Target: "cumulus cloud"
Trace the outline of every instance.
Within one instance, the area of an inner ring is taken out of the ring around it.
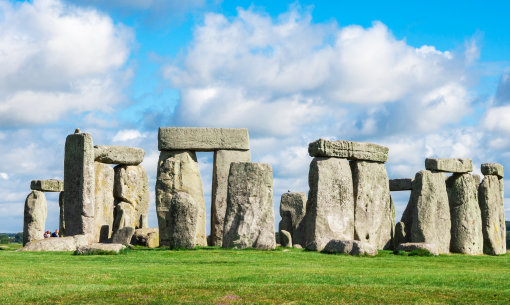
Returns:
[[[8,180],[9,178],[8,174],[4,172],[0,172],[0,178],[4,180]]]
[[[130,70],[125,68],[130,52],[130,45],[133,39],[132,32],[122,25],[115,25],[111,18],[93,9],[85,9],[65,4],[57,0],[36,0],[32,2],[12,3],[1,0],[0,6],[0,67],[0,126],[19,126],[23,124],[41,124],[57,121],[70,112],[74,115],[89,111],[111,112],[114,106],[123,99],[122,90],[130,78]]]
[[[148,135],[142,133],[138,130],[132,129],[128,129],[130,130],[121,130],[117,132],[114,136],[112,140],[115,142],[122,142],[129,141],[142,138],[144,138]]]
[[[332,135],[347,130],[352,134],[366,135],[405,127],[409,130],[426,131],[438,130],[446,124],[457,122],[470,111],[471,98],[464,82],[465,62],[462,54],[457,59],[454,53],[426,45],[417,47],[409,46],[405,40],[397,40],[383,23],[376,22],[370,27],[350,26],[339,28],[335,23],[321,24],[312,23],[310,13],[293,10],[274,18],[248,10],[239,9],[236,17],[230,19],[220,14],[206,14],[203,24],[195,29],[194,38],[182,61],[165,67],[164,74],[181,93],[181,101],[175,112],[175,119],[181,124],[206,126],[244,126],[259,134],[287,136],[307,126],[314,126],[321,122],[329,122]]]

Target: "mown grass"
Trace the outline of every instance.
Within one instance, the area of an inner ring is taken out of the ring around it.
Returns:
[[[75,255],[71,252],[39,253],[0,251],[0,304],[24,303],[41,304],[172,304],[179,303],[202,304],[241,304],[254,303],[301,304],[305,303],[322,304],[351,304],[368,303],[391,304],[433,304],[442,303],[475,304],[485,303],[508,304],[510,299],[510,254],[494,257],[453,255],[436,257],[395,255],[391,252],[382,252],[376,257],[355,257],[343,255],[330,255],[296,249],[278,249],[274,251],[245,250],[241,251],[212,248],[175,251],[137,248],[118,255]]]

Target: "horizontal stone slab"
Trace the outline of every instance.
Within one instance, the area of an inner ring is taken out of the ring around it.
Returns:
[[[46,180],[32,180],[30,186],[31,190],[35,190],[45,192],[60,192],[64,191],[64,181],[62,180],[52,179],[48,179]]]
[[[160,127],[158,135],[158,148],[160,151],[181,150],[204,151],[227,150],[249,150],[249,138],[248,129],[244,128],[209,128],[187,127]]]
[[[450,158],[439,158],[435,159],[431,158],[427,158],[425,161],[425,169],[432,171],[444,172],[457,173],[465,173],[473,171],[472,159]]]
[[[389,181],[389,185],[390,191],[405,191],[412,190],[412,184],[414,179],[410,178],[403,178],[399,179],[390,179]]]
[[[504,178],[504,168],[501,164],[495,163],[483,163],[485,164],[481,164],[481,171],[483,175],[494,175],[499,176],[497,177],[501,179]]]
[[[319,139],[309,144],[308,151],[310,156],[315,157],[332,157],[343,158],[351,160],[360,160],[382,162],[386,162],[388,159],[388,148],[383,146],[371,143],[354,142],[341,140],[334,141],[330,141],[323,139]]]
[[[136,165],[140,164],[143,160],[145,155],[145,151],[143,149],[135,147],[119,146],[100,145],[96,145],[94,148],[94,153],[95,161],[108,164],[131,165]]]

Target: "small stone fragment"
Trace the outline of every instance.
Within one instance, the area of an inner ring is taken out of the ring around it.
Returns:
[[[62,192],[64,189],[64,181],[62,180],[53,179],[50,179],[46,180],[32,180],[31,182],[30,189],[45,192]]]
[[[330,141],[323,139],[319,139],[309,144],[308,152],[311,157],[328,157],[345,158],[351,160],[360,160],[382,162],[386,162],[388,159],[388,148],[377,144],[369,143],[354,142],[341,140],[334,141]]]
[[[389,182],[389,187],[390,191],[408,191],[412,190],[412,185],[413,179],[411,178],[403,178],[399,179],[390,179]]]
[[[417,243],[403,243],[398,246],[396,250],[399,251],[411,252],[411,251],[420,249],[425,250],[436,256],[439,255],[439,251],[436,245],[429,243],[421,243],[415,242]]]
[[[303,221],[306,211],[306,203],[307,201],[306,194],[301,192],[288,192],[281,195],[280,210],[281,221],[279,223],[279,229],[280,231],[284,230],[290,233],[292,238],[292,243],[305,244],[306,240],[305,231],[305,221]]]
[[[442,158],[444,159],[436,158],[437,159],[430,158],[425,159],[425,169],[432,171],[444,172],[459,173],[467,173],[473,171],[472,159],[450,158]]]
[[[197,204],[192,197],[192,196],[184,192],[179,192],[173,196],[170,208],[169,245],[171,249],[194,249],[196,245],[196,238],[198,214],[198,209]]]
[[[374,256],[378,254],[377,248],[369,243],[355,240],[332,240],[327,243],[322,251],[324,253],[340,253],[352,255],[369,256]]]
[[[95,242],[106,242],[111,236],[113,228],[114,216],[114,199],[113,195],[114,175],[114,171],[112,167],[106,164],[95,162],[95,217],[94,215],[96,230],[95,228],[96,235]]]
[[[65,236],[65,227],[64,208],[64,192],[60,192],[59,197],[59,211],[60,209],[59,216],[59,232],[60,236]]]
[[[43,192],[35,190],[34,189],[27,197],[25,201],[24,212],[23,240],[23,245],[35,240],[40,240],[44,238],[45,225],[47,214],[47,205],[46,198]]]
[[[504,178],[504,168],[501,164],[495,163],[483,163],[485,164],[481,164],[481,171],[483,175],[496,175],[500,179]]]
[[[282,230],[280,230],[279,235],[279,240],[282,247],[292,247],[292,239],[291,235],[288,231]]]
[[[132,238],[131,244],[136,245],[144,246],[150,248],[155,248],[159,247],[159,229],[157,228],[144,228],[140,229],[136,229],[134,234]]]
[[[129,244],[135,231],[136,230],[132,227],[124,227],[114,232],[111,241],[114,244],[121,244],[125,245]]]

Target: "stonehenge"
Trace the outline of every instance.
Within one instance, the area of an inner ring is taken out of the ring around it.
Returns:
[[[376,144],[342,140],[330,141],[322,138],[308,144],[308,153],[311,158],[308,175],[308,192],[286,192],[281,195],[279,210],[281,218],[276,235],[273,195],[273,170],[270,164],[252,162],[248,129],[235,128],[161,127],[158,133],[158,155],[155,199],[158,228],[149,228],[148,219],[150,203],[149,180],[146,169],[141,165],[146,154],[142,148],[93,144],[92,135],[77,130],[66,137],[63,180],[50,179],[30,181],[30,192],[25,201],[24,212],[23,251],[77,251],[85,253],[105,249],[121,250],[127,244],[175,249],[192,249],[205,246],[220,246],[224,248],[272,250],[278,245],[328,253],[341,253],[353,255],[376,255],[379,250],[410,251],[424,249],[435,255],[454,253],[469,255],[498,255],[506,253],[506,233],[504,211],[504,167],[497,163],[483,163],[480,168],[483,178],[473,172],[473,160],[464,158],[426,158],[425,167],[412,178],[389,179],[385,164],[388,160],[389,148]],[[213,152],[213,164],[209,237],[206,225],[206,203],[196,152]],[[59,192],[59,227],[62,238],[44,238],[47,207],[45,192]],[[391,192],[410,191],[408,203],[399,222],[395,222],[395,208]]]

